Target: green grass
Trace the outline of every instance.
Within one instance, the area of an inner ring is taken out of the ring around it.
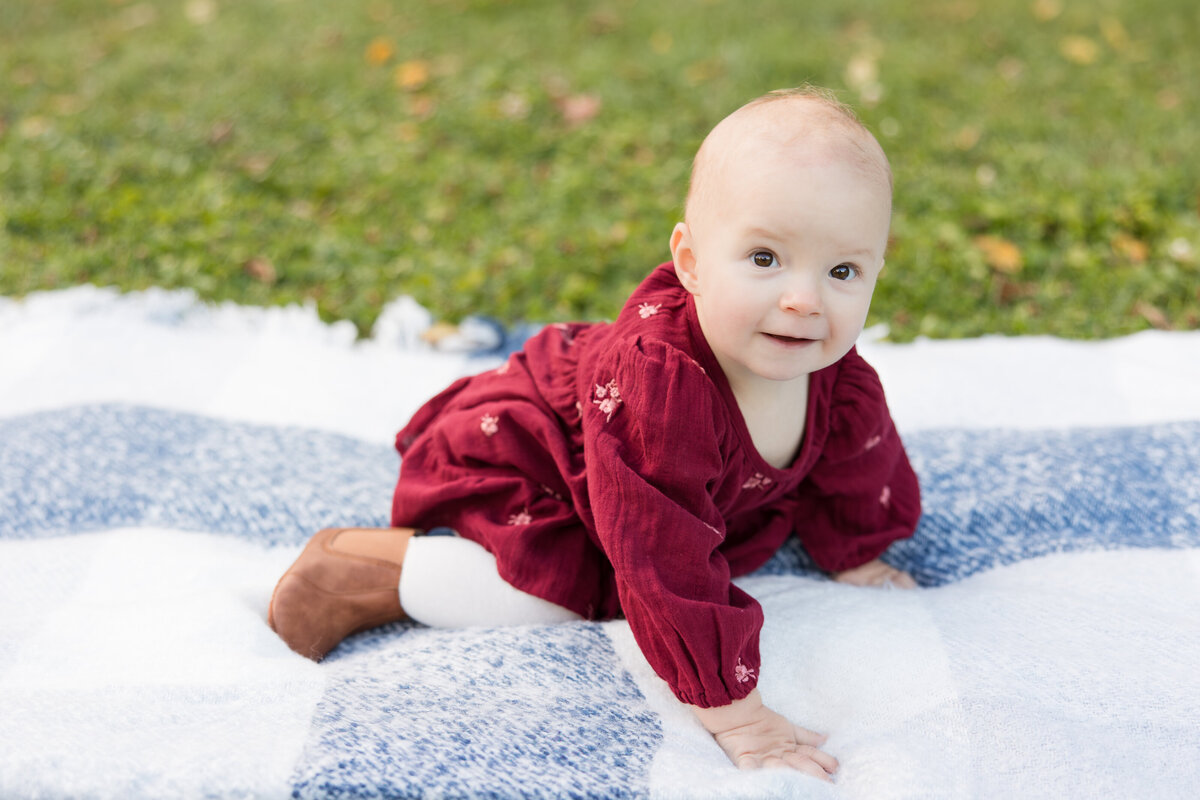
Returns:
[[[206,298],[261,304],[314,300],[326,319],[349,318],[366,332],[386,300],[409,293],[447,320],[478,311],[511,320],[608,319],[651,266],[666,259],[669,230],[679,216],[691,157],[706,131],[729,111],[762,91],[809,81],[835,89],[876,132],[894,164],[897,204],[887,273],[877,292],[871,322],[888,321],[894,339],[1037,333],[1079,337],[1113,336],[1149,327],[1200,328],[1200,6],[1190,0],[950,0],[609,2],[386,2],[382,0],[6,0],[0,7],[0,293],[13,296],[85,282],[124,287],[192,287]],[[564,102],[580,95],[599,99],[599,113],[574,123],[564,117]]]

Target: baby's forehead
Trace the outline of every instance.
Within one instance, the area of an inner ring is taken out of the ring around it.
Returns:
[[[851,113],[821,98],[808,96],[786,96],[752,102],[722,120],[705,139],[694,161],[685,212],[686,220],[694,222],[709,209],[720,208],[720,198],[730,195],[731,186],[742,183],[750,174],[770,175],[772,170],[785,168],[790,165],[838,162],[849,165],[877,186],[890,202],[892,186],[891,172],[886,156],[874,138]]]
[[[731,189],[743,183],[748,175],[802,162],[833,161],[849,165],[876,186],[890,206],[892,194],[892,173],[887,158],[879,144],[851,111],[832,100],[819,95],[772,93],[742,107],[721,121],[704,140],[694,160],[685,206],[685,220],[691,225],[720,208],[720,198],[729,196]]]
[[[847,160],[865,166],[876,166],[888,173],[886,158],[873,138],[857,121],[818,99],[799,97],[747,106],[723,120],[710,134],[697,157],[697,169],[744,159],[767,163],[782,161]]]

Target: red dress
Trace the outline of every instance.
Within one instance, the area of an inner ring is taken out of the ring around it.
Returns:
[[[397,527],[450,527],[494,553],[501,576],[513,586],[596,620],[624,615],[649,663],[683,702],[704,707],[724,705],[748,695],[757,683],[761,607],[730,581],[763,565],[793,531],[823,570],[842,571],[876,558],[894,541],[912,534],[920,514],[919,487],[889,414],[877,374],[854,351],[810,377],[806,433],[793,466],[776,470],[758,455],[723,373],[701,332],[693,301],[668,264],[661,265],[636,290],[614,323],[549,325],[498,369],[458,381],[427,403],[396,437],[402,460],[391,519]]]

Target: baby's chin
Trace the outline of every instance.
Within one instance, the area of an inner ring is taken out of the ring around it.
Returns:
[[[821,349],[823,344],[819,339],[807,345],[791,346],[801,352],[811,351],[811,358],[805,358],[804,365],[797,365],[793,364],[791,368],[777,363],[770,366],[764,366],[758,372],[759,376],[779,384],[785,384],[801,380],[805,380],[811,375],[831,366],[840,360],[849,352],[849,348],[827,351]]]

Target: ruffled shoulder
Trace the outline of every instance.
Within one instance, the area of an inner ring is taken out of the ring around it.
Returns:
[[[896,435],[887,405],[883,388],[877,372],[853,349],[839,362],[830,389],[830,427],[823,455],[828,461],[839,462],[854,458],[883,444]]]
[[[697,438],[711,438],[719,426],[715,406],[720,404],[719,392],[697,359],[678,344],[650,335],[633,333],[610,341],[605,354],[597,359],[584,390],[584,428],[600,424],[620,430],[637,429],[642,437],[652,430],[666,436],[687,436],[676,444],[676,450]]]
[[[668,261],[654,269],[631,295],[622,309],[615,323],[618,330],[640,333],[669,342],[686,330],[685,315],[688,294],[679,282],[672,264]]]

